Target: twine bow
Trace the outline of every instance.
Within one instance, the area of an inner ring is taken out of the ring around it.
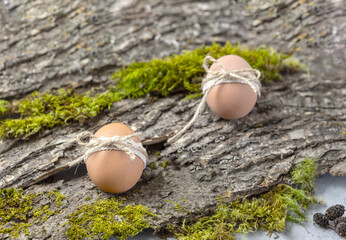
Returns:
[[[207,74],[202,83],[202,87],[203,97],[193,117],[185,127],[175,135],[166,142],[171,143],[177,140],[184,132],[188,130],[191,126],[197,119],[201,112],[204,110],[207,97],[212,87],[220,84],[227,83],[240,83],[249,85],[259,98],[261,85],[259,79],[261,75],[260,71],[256,69],[248,68],[237,70],[230,70],[226,71],[223,65],[211,56],[206,56],[203,61],[203,67]],[[214,62],[216,64],[221,68],[217,71],[211,71],[208,66],[208,61]]]
[[[97,137],[91,133],[86,131],[81,133],[77,137],[77,143],[89,149],[86,152],[76,160],[68,164],[71,166],[82,161],[86,161],[88,157],[92,154],[96,152],[107,150],[118,150],[123,151],[128,154],[132,161],[138,156],[143,162],[145,167],[148,156],[146,151],[142,144],[134,141],[130,138],[140,135],[137,133],[126,136],[101,137]]]

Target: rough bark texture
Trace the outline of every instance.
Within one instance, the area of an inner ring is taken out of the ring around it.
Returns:
[[[306,157],[315,157],[319,174],[331,173],[336,176],[346,175],[346,101],[345,56],[346,28],[345,7],[343,1],[333,0],[299,1],[295,0],[237,1],[150,0],[68,1],[0,1],[0,99],[18,99],[35,90],[44,91],[61,87],[68,87],[83,91],[93,86],[106,85],[112,82],[109,78],[116,69],[133,61],[139,61],[162,57],[213,42],[238,42],[253,47],[265,45],[287,52],[296,47],[295,55],[308,65],[309,73],[285,74],[283,81],[263,86],[262,97],[249,115],[239,120],[229,121],[220,119],[207,110],[188,132],[177,142],[169,146],[165,144],[167,137],[183,127],[192,116],[200,99],[187,100],[180,94],[152,101],[148,98],[121,101],[113,104],[109,110],[82,125],[76,123],[65,126],[58,126],[28,140],[7,140],[0,143],[0,187],[23,187],[29,192],[58,190],[67,197],[64,210],[44,223],[45,233],[41,230],[43,226],[31,226],[31,237],[23,235],[21,239],[65,239],[66,227],[59,226],[66,221],[65,216],[86,202],[90,202],[100,197],[110,197],[115,195],[100,192],[89,179],[83,165],[79,166],[76,176],[68,164],[79,156],[82,150],[75,141],[75,137],[83,130],[95,131],[109,122],[118,121],[128,124],[135,130],[143,132],[142,139],[150,152],[149,162],[140,181],[135,188],[119,197],[148,206],[159,217],[151,222],[160,229],[187,216],[187,212],[178,212],[168,200],[180,203],[194,217],[215,204],[217,196],[224,195],[233,199],[238,196],[253,195],[266,191],[278,183],[285,182],[292,167]],[[165,168],[159,165],[167,160],[168,164]],[[158,169],[150,168],[154,161]],[[159,157],[154,153],[158,150],[162,151]]]

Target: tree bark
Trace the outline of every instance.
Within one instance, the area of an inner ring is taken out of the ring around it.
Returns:
[[[231,121],[219,119],[208,108],[189,130],[175,143],[167,145],[167,138],[182,128],[191,119],[200,99],[187,100],[180,93],[152,101],[148,98],[123,100],[115,103],[103,113],[81,125],[76,123],[57,127],[26,140],[4,140],[0,145],[0,187],[26,188],[26,192],[43,192],[57,189],[68,198],[64,202],[64,210],[59,214],[51,217],[41,226],[30,227],[31,238],[23,234],[22,239],[65,239],[66,226],[59,226],[66,221],[65,216],[86,202],[114,196],[147,206],[159,216],[151,222],[160,229],[187,216],[197,216],[214,205],[218,196],[226,196],[231,200],[268,191],[271,187],[287,181],[290,170],[305,158],[316,158],[318,174],[346,175],[346,90],[345,51],[346,29],[345,8],[342,1],[323,0],[309,1],[282,0],[274,1],[235,1],[230,0],[204,1],[185,0],[177,1],[149,0],[87,1],[6,1],[0,1],[0,85],[0,99],[19,99],[35,90],[43,92],[61,87],[68,87],[80,91],[111,84],[110,77],[115,70],[134,61],[145,61],[155,58],[159,58],[216,41],[222,43],[228,41],[254,47],[265,45],[281,51],[288,52],[295,48],[295,56],[308,65],[309,73],[285,73],[282,81],[263,85],[262,96],[251,113],[242,119]],[[147,166],[139,183],[129,192],[122,194],[109,194],[98,191],[87,175],[84,164],[70,169],[69,163],[81,155],[83,150],[75,140],[80,132],[86,130],[94,132],[109,122],[122,122],[142,133],[141,137],[150,154]],[[168,200],[179,202],[188,212],[178,212]],[[39,231],[44,226],[46,233]]]

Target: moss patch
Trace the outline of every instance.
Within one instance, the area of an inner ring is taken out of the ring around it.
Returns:
[[[184,207],[183,208],[182,204],[179,203],[174,201],[168,200],[164,200],[174,205],[174,209],[175,211],[180,212],[190,213],[190,211]],[[179,200],[183,202],[188,201],[184,199],[181,199]]]
[[[107,239],[115,235],[119,240],[124,240],[141,232],[143,229],[151,227],[148,222],[148,218],[154,217],[154,214],[150,212],[148,208],[141,205],[131,205],[123,206],[121,201],[114,198],[96,201],[95,203],[82,205],[73,213],[69,215],[67,224],[69,225],[67,232],[68,239],[82,239],[89,238],[94,239],[96,238]]]
[[[32,224],[41,224],[49,218],[49,217],[59,213],[62,208],[63,202],[62,202],[65,197],[58,192],[54,191],[48,193],[32,194],[23,194],[23,189],[16,189],[10,188],[8,189],[0,189],[0,234],[7,234],[14,238],[19,236],[22,233],[29,235],[28,227]],[[42,206],[38,203],[43,200],[48,203]]]
[[[9,103],[8,101],[1,99],[0,100],[0,114],[2,114],[8,111]]]
[[[222,56],[230,54],[238,55],[246,60],[252,67],[262,72],[261,82],[268,82],[281,79],[280,71],[287,68],[297,71],[302,65],[298,61],[290,61],[286,64],[282,64],[284,60],[290,57],[290,55],[279,53],[270,48],[262,48],[251,49],[238,45],[233,45],[227,42],[223,47],[216,43],[211,46],[207,46],[190,51],[186,51],[181,54],[167,57],[163,59],[154,59],[148,62],[135,62],[114,74],[113,79],[118,81],[117,90],[121,92],[124,96],[135,98],[144,96],[149,93],[156,93],[165,96],[178,90],[184,90],[190,93],[199,93],[201,81],[205,73],[202,63],[205,56],[210,55],[217,59]]]
[[[150,168],[153,170],[156,170],[157,168],[157,166],[155,162],[153,162],[150,164]]]
[[[27,138],[47,128],[52,128],[57,125],[62,125],[66,124],[70,121],[78,121],[81,123],[90,118],[99,114],[105,107],[110,106],[113,101],[110,97],[109,90],[101,94],[93,94],[93,92],[88,92],[82,95],[78,95],[70,90],[60,89],[55,92],[47,92],[43,94],[39,94],[39,92],[35,92],[30,95],[19,102],[17,108],[16,112],[22,116],[18,119],[6,119],[0,122],[0,138],[5,138],[16,137]]]
[[[163,162],[158,165],[163,166],[161,167],[166,168],[167,164],[168,164],[168,160],[164,160]]]
[[[175,232],[175,237],[179,240],[236,239],[234,233],[241,233],[245,234],[259,229],[266,230],[270,234],[274,231],[284,231],[286,220],[293,221],[299,223],[306,221],[305,212],[309,205],[319,202],[312,194],[312,187],[314,184],[316,175],[314,161],[313,159],[307,159],[292,171],[292,179],[294,183],[294,187],[282,184],[270,191],[257,197],[250,199],[244,199],[231,202],[220,202],[215,213],[211,216],[203,217],[194,222],[183,222],[182,226],[175,225],[170,227],[170,231]]]
[[[96,116],[106,108],[111,106],[111,104],[124,98],[136,98],[143,97],[149,94],[166,96],[177,91],[184,91],[191,97],[196,97],[201,95],[200,84],[205,73],[202,67],[202,61],[206,55],[212,55],[215,59],[227,54],[235,54],[240,56],[247,60],[253,68],[259,69],[262,73],[261,81],[265,83],[283,78],[279,72],[288,70],[293,71],[303,70],[303,66],[295,59],[288,54],[279,53],[269,48],[263,48],[251,49],[238,45],[233,45],[227,43],[223,46],[216,44],[199,48],[192,51],[186,51],[181,54],[171,56],[161,59],[156,59],[146,62],[134,62],[128,66],[116,72],[112,77],[115,81],[116,85],[101,93],[97,93],[90,91],[79,95],[69,90],[61,89],[44,93],[35,92],[13,105],[16,106],[11,111],[22,116],[16,119],[8,118],[0,121],[0,138],[4,139],[9,138],[28,138],[33,135],[46,129],[52,128],[57,125],[63,125],[75,121],[83,122],[92,117]],[[5,113],[8,105],[6,101],[0,100],[0,113]]]

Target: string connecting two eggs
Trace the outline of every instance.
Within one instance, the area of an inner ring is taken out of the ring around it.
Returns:
[[[114,193],[119,193],[127,191],[133,187],[139,180],[145,167],[148,156],[145,149],[142,145],[139,136],[128,126],[121,123],[111,123],[100,128],[94,135],[89,132],[83,132],[78,137],[78,143],[89,149],[72,164],[85,160],[89,176],[96,186],[104,191]],[[205,108],[206,102],[214,113],[222,118],[230,120],[240,118],[246,115],[251,111],[260,95],[260,91],[261,85],[259,80],[261,73],[257,70],[252,68],[245,60],[238,56],[234,55],[227,55],[215,60],[212,56],[207,56],[203,62],[203,66],[207,74],[202,83],[202,90],[204,95],[193,117],[185,127],[168,141],[170,145],[186,132],[194,123]],[[214,62],[208,69],[208,61]]]

